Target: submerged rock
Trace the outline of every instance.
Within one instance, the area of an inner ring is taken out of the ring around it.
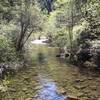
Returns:
[[[22,91],[25,92],[29,89],[26,88],[23,88]]]
[[[24,99],[27,100],[32,100],[32,98],[26,98],[28,99]]]
[[[75,85],[74,87],[79,90],[82,89],[86,88],[86,86]]]
[[[57,91],[57,93],[61,94],[66,95],[66,92],[64,88],[59,88]]]
[[[29,81],[30,79],[30,78],[26,76],[26,78],[24,75],[24,80]]]
[[[2,85],[0,85],[0,92],[6,92],[7,91],[7,87],[6,87]]]
[[[9,91],[12,92],[16,92],[16,89],[14,88],[10,88]]]
[[[76,96],[74,96],[68,95],[68,99],[71,100],[78,100],[80,99]]]
[[[78,93],[77,96],[80,97],[84,97],[84,93]]]

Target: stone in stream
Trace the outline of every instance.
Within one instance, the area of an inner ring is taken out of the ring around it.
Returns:
[[[89,87],[93,90],[97,90],[98,87],[93,85]]]
[[[80,99],[76,96],[72,96],[70,94],[67,98],[70,100],[78,100]]]
[[[23,88],[22,91],[25,92],[29,89],[26,88]]]
[[[35,88],[36,92],[38,90],[40,90],[44,87],[42,86],[36,86]]]
[[[30,79],[30,78],[25,76],[24,79],[24,80],[29,81]]]
[[[82,80],[79,79],[76,79],[74,82],[78,83]]]
[[[88,86],[85,86],[75,85],[74,88],[78,89],[78,90],[86,88]]]
[[[7,90],[7,88],[2,85],[0,85],[0,94],[2,92],[6,92]]]
[[[32,100],[32,98],[26,98],[28,99],[24,99],[27,100]]]
[[[14,88],[10,88],[9,91],[12,92],[16,92],[16,89]]]
[[[72,96],[70,95],[66,96],[67,94],[67,93],[64,88],[59,88],[57,91],[58,94],[61,94],[67,97],[66,98],[65,100],[78,100],[80,99],[76,96]]]
[[[90,77],[86,79],[91,80],[94,78]]]
[[[66,92],[64,88],[59,88],[57,91],[57,93],[64,95],[66,95]]]
[[[81,93],[81,92],[77,94],[77,97],[83,97],[84,95],[84,93]]]

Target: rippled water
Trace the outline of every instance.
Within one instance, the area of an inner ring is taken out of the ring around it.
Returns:
[[[37,97],[34,98],[33,96],[33,100],[35,99],[36,100],[70,100],[68,99],[61,94],[57,93],[57,87],[54,81],[53,83],[53,80],[47,79],[44,77],[40,75],[39,78],[41,79],[39,81],[42,86],[42,89],[38,91],[37,95],[38,93]]]
[[[43,71],[46,71],[46,70],[45,68],[48,67],[54,68],[52,67],[54,66],[49,66],[50,61],[48,60],[55,61],[56,57],[54,53],[55,49],[56,51],[55,47],[54,49],[50,48],[52,47],[44,46],[39,45],[42,44],[42,41],[40,44],[40,40],[39,39],[38,43],[33,42],[35,43],[32,44],[39,44],[37,45],[33,45],[37,48],[34,49],[39,49],[35,51],[36,57],[36,58],[33,57],[34,60],[36,60],[36,65],[38,65],[37,69],[39,81],[40,85],[41,83],[42,88],[37,92],[37,96],[32,98],[34,99],[32,100],[69,100],[67,97],[66,95],[66,97],[61,94],[57,92],[57,86],[56,84],[48,72],[48,71],[47,72],[47,73]],[[47,70],[49,69],[47,68],[47,69]],[[52,63],[53,65],[53,62]],[[50,72],[50,69],[49,70]]]
[[[9,78],[5,80],[6,87],[9,89],[5,92],[1,92],[0,90],[0,100],[68,100],[67,96],[71,95],[72,96],[78,97],[81,100],[98,100],[98,99],[100,96],[100,76],[96,74],[92,73],[90,73],[87,71],[78,67],[68,64],[67,60],[56,58],[56,56],[58,53],[58,49],[54,47],[50,47],[47,45],[41,45],[41,43],[37,44],[32,43],[32,45],[28,52],[27,53],[27,58],[31,58],[30,59],[29,61],[33,64],[32,65],[16,74],[15,76],[10,79]],[[62,89],[65,93],[63,96]]]

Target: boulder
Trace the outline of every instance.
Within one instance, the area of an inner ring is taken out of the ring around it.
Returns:
[[[69,57],[71,55],[68,53],[61,53],[57,55],[56,56],[56,57],[63,58]]]

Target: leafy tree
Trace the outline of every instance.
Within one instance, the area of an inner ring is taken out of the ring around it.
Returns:
[[[18,51],[22,49],[24,45],[32,33],[34,31],[38,29],[40,29],[41,22],[40,19],[41,19],[39,13],[39,11],[35,8],[31,7],[26,10],[24,8],[24,12],[22,9],[21,15],[19,20],[20,22],[20,26],[21,30],[18,37],[17,45],[17,49]]]

